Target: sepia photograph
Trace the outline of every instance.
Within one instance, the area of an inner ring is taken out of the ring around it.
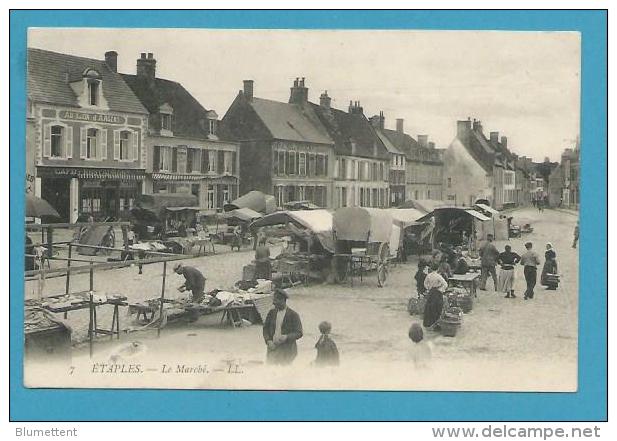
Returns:
[[[31,28],[27,33],[25,175],[25,262],[24,285],[24,387],[34,388],[261,390],[573,392],[578,391],[581,44],[580,32],[411,30],[278,30],[151,28]]]

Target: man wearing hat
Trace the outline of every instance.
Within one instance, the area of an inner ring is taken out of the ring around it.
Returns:
[[[263,335],[267,348],[267,361],[269,364],[286,365],[292,363],[297,354],[297,349],[296,340],[300,339],[303,335],[302,325],[299,315],[285,304],[289,296],[286,291],[282,289],[276,289],[274,293],[273,301],[274,308],[269,311],[263,326]]]
[[[191,301],[194,303],[199,303],[204,299],[205,278],[199,269],[189,266],[184,266],[181,262],[174,266],[174,272],[180,275],[183,275],[185,279],[185,283],[178,288],[181,292],[187,290],[192,292]]]

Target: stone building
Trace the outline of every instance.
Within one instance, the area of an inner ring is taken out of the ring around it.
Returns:
[[[554,168],[549,177],[549,202],[552,207],[560,207],[574,209],[578,209],[580,202],[579,189],[580,181],[580,148],[579,150],[578,139],[575,148],[569,148],[565,149],[561,156],[559,164]]]
[[[378,132],[385,142],[386,146],[390,146],[403,154],[402,158],[396,153],[391,154],[392,158],[391,169],[395,170],[394,175],[395,179],[391,179],[391,187],[397,193],[391,199],[391,204],[395,206],[407,200],[443,200],[443,161],[442,157],[443,151],[435,148],[435,144],[429,141],[428,135],[418,135],[417,140],[404,132],[404,119],[396,119],[396,130],[386,129],[383,113],[371,119],[378,128]],[[399,185],[402,181],[403,188]]]
[[[334,141],[335,162],[333,174],[334,186],[333,207],[359,206],[368,207],[388,207],[390,199],[390,154],[374,128],[364,114],[360,101],[350,102],[347,112],[331,107],[331,100],[326,91],[320,95],[320,104],[310,104],[330,136]]]
[[[508,149],[507,136],[499,137],[499,132],[490,132],[489,139],[485,136],[481,122],[468,120],[457,121],[457,135],[444,154],[444,188],[445,198],[451,203],[461,206],[472,206],[476,200],[482,199],[486,200],[494,207],[500,209],[521,204],[518,198],[523,185],[517,185],[516,158]]]
[[[105,53],[105,61],[28,48],[27,126],[26,147],[28,189],[49,202],[59,213],[64,222],[75,222],[80,214],[91,215],[98,219],[127,217],[137,195],[142,192],[145,178],[145,154],[143,139],[148,123],[148,112],[116,71],[115,52]]]
[[[237,143],[224,140],[219,134],[219,125],[218,116],[214,110],[207,110],[180,83],[156,77],[156,60],[152,53],[142,53],[136,64],[136,75],[122,74],[122,77],[150,114],[147,135],[144,139],[146,176],[144,193],[190,193],[198,197],[200,207],[211,209],[222,208],[225,203],[237,198],[239,191],[239,147]]]
[[[333,178],[335,165],[334,150],[334,142],[321,123],[312,105],[308,101],[308,89],[305,85],[305,79],[296,78],[291,89],[289,102],[285,103],[261,98],[254,96],[254,81],[245,79],[243,89],[239,92],[222,120],[223,129],[226,136],[240,143],[240,173],[242,177],[240,188],[241,195],[255,189],[275,196],[279,207],[290,201],[307,200],[321,207],[331,207],[333,202]]]

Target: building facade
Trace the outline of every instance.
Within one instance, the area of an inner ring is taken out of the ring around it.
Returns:
[[[428,135],[418,135],[417,140],[404,132],[404,119],[396,119],[396,130],[385,129],[385,117],[381,113],[379,117],[373,117],[373,121],[379,121],[379,127],[378,132],[387,144],[404,156],[393,153],[393,159],[395,172],[395,179],[391,180],[391,187],[398,193],[391,198],[391,203],[396,206],[407,200],[443,200],[443,151],[435,148],[435,144],[429,141]]]
[[[334,182],[334,195],[332,203],[333,208],[352,206],[373,207],[390,207],[390,154],[371,123],[364,114],[360,102],[350,102],[347,112],[331,107],[331,99],[325,90],[320,97],[320,103],[312,106],[320,121],[334,141],[335,163],[333,176]]]
[[[95,219],[126,218],[138,194],[142,193],[145,177],[145,152],[142,141],[148,125],[148,112],[116,71],[113,52],[106,53],[104,61],[29,48],[28,53],[28,94],[26,156],[30,164],[27,178],[30,191],[48,201],[59,213],[64,222],[75,222],[80,215],[92,215]]]
[[[243,89],[238,94],[222,120],[223,129],[226,135],[240,143],[240,171],[242,178],[239,193],[244,194],[252,190],[258,190],[275,196],[279,207],[293,201],[308,201],[320,207],[331,207],[333,195],[334,153],[334,143],[323,127],[308,100],[308,90],[303,79],[297,78],[291,88],[290,99],[287,103],[254,97],[254,81],[245,79]]]
[[[135,75],[121,74],[125,81],[144,106],[149,112],[148,130],[144,138],[146,179],[144,185],[144,193],[189,193],[197,196],[200,208],[219,209],[226,203],[238,197],[239,191],[239,144],[224,140],[219,135],[219,125],[218,116],[214,110],[206,110],[180,83],[156,77],[156,60],[152,53],[142,53],[137,62]]]
[[[579,150],[578,139],[575,148],[569,148],[565,149],[561,156],[561,161],[552,171],[549,177],[549,202],[552,207],[560,207],[578,210],[580,202],[579,195],[580,165],[580,148]]]
[[[507,136],[499,137],[499,132],[490,132],[488,139],[484,134],[482,125],[480,121],[467,119],[457,122],[457,135],[444,154],[444,190],[446,199],[453,204],[463,206],[472,206],[478,200],[486,200],[494,207],[499,209],[527,204],[527,198],[520,195],[528,185],[523,182],[526,178],[517,168],[517,157],[508,149]]]

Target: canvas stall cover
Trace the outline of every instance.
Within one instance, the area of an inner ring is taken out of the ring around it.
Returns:
[[[406,227],[420,224],[417,220],[423,217],[424,213],[414,208],[410,208],[406,209],[391,209],[387,210],[391,215],[393,219],[393,225],[389,244],[390,256],[397,256],[397,250],[402,247],[402,243],[404,236],[404,231]]]
[[[300,211],[280,211],[267,215],[251,224],[249,228],[252,232],[258,228],[268,226],[284,224],[291,222],[300,226],[313,232],[321,244],[323,248],[334,254],[334,244],[332,234],[333,216],[328,210],[318,209],[320,210]]]
[[[242,208],[230,211],[224,214],[224,219],[236,219],[243,222],[250,222],[254,220],[262,217],[262,214],[255,211],[249,208]]]
[[[230,203],[224,206],[224,211],[228,212],[236,209],[245,208],[249,208],[260,213],[267,214],[273,213],[276,209],[276,201],[274,196],[264,194],[260,191],[253,190],[241,196]]]
[[[365,242],[382,242],[389,243],[392,230],[393,219],[388,210],[375,208],[357,207],[344,207],[336,210],[333,217],[333,229],[336,235],[336,240],[343,240]]]

